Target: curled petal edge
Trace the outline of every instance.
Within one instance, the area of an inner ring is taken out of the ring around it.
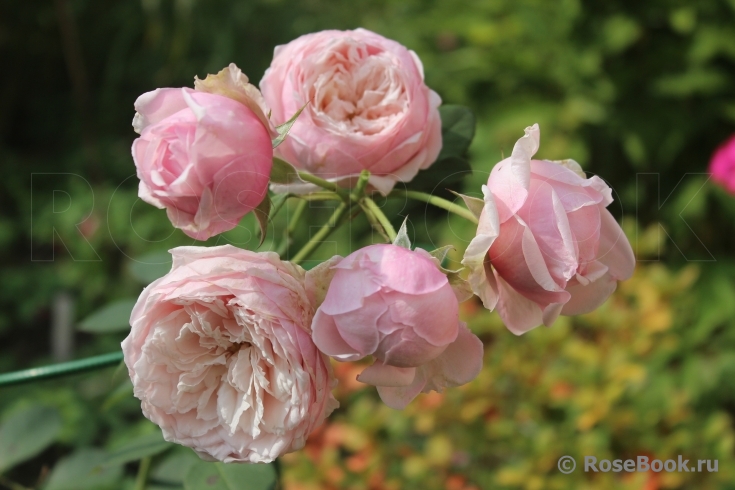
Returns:
[[[482,301],[484,306],[491,311],[495,308],[498,298],[498,289],[492,273],[488,273],[490,266],[487,256],[488,251],[499,234],[500,228],[499,217],[493,196],[488,187],[483,185],[482,189],[484,198],[484,204],[480,215],[477,233],[468,246],[463,257],[462,264],[469,269],[468,282],[472,290]]]

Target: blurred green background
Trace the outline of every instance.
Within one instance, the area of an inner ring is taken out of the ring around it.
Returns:
[[[352,0],[209,0],[27,0],[0,4],[0,59],[5,70],[0,88],[0,372],[114,351],[126,333],[125,313],[146,283],[168,270],[167,249],[194,242],[169,224],[164,212],[139,201],[131,154],[133,102],[141,93],[163,86],[192,86],[194,74],[203,77],[235,61],[256,84],[271,60],[273,48],[314,30],[366,27],[416,50],[425,65],[426,82],[448,103],[469,106],[477,117],[477,133],[469,153],[474,174],[428,186],[441,194],[446,186],[476,196],[490,169],[534,121],[541,125],[541,159],[575,158],[587,172],[601,175],[616,192],[611,211],[621,220],[639,259],[637,271],[600,310],[516,337],[474,300],[463,304],[462,314],[486,345],[485,368],[476,381],[442,395],[422,395],[402,413],[383,406],[374,391],[355,382],[356,366],[338,365],[340,407],[302,451],[281,458],[283,486],[295,490],[318,489],[735,489],[735,199],[708,181],[706,166],[712,150],[735,130],[735,0],[578,1],[510,0]],[[155,427],[143,418],[124,371],[112,369],[29,386],[0,389],[0,489],[133,489],[142,456],[151,464],[150,490],[183,488],[182,477],[197,459],[190,451],[160,443]],[[471,226],[440,211],[388,201],[384,207],[397,225],[407,213],[418,246],[456,244],[455,262],[474,233]],[[580,468],[584,454],[604,458],[717,459],[717,473],[583,473]],[[321,248],[317,258],[345,253],[374,238],[360,217]],[[252,216],[238,228],[206,243],[256,247]],[[278,249],[292,204],[276,220],[263,249]],[[557,459],[565,454],[578,458],[577,470],[568,476],[558,472]],[[313,208],[307,214],[314,227],[323,222],[330,210]],[[308,236],[309,226],[298,228],[291,251]]]

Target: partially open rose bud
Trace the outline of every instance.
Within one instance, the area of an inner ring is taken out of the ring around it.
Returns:
[[[458,319],[458,300],[445,274],[439,270],[432,257],[421,249],[413,251],[394,245],[372,245],[357,251],[331,266],[335,271],[323,302],[317,311],[312,325],[314,341],[321,351],[339,360],[356,360],[372,354],[377,360],[358,377],[360,381],[378,386],[379,393],[384,402],[393,408],[403,408],[419,393],[467,383],[478,374],[482,363],[482,343]]]
[[[141,95],[135,102],[136,115],[132,126],[141,135],[133,143],[132,152],[139,180],[139,198],[155,206],[167,209],[167,214],[173,225],[195,239],[204,240],[235,227],[242,217],[254,209],[265,198],[272,164],[272,128],[262,112],[257,99],[247,97],[256,88],[251,85],[249,90],[230,70],[225,74],[217,75],[215,80],[197,81],[197,85],[213,93],[185,88],[163,88]]]
[[[516,143],[511,156],[496,165],[483,189],[484,201],[476,236],[466,250],[463,262],[470,270],[469,283],[488,309],[497,309],[505,325],[514,333],[521,334],[541,324],[551,325],[560,314],[573,315],[589,312],[600,306],[616,288],[617,282],[629,278],[633,273],[635,262],[633,251],[621,228],[606,208],[612,201],[612,191],[598,176],[586,178],[579,165],[570,160],[556,162],[532,159],[539,146],[539,127],[535,125],[526,129],[526,135]]]

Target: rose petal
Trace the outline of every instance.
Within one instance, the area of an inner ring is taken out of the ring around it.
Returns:
[[[588,313],[595,310],[604,303],[607,299],[615,290],[617,286],[617,281],[609,273],[605,273],[602,277],[586,285],[575,285],[568,287],[568,291],[571,295],[571,299],[563,306],[561,313],[564,315],[576,315]]]
[[[495,271],[495,276],[499,289],[499,297],[497,307],[498,312],[503,322],[510,331],[517,335],[521,335],[543,323],[542,311],[537,303],[528,299],[516,291]]]
[[[600,209],[601,224],[600,235],[600,242],[598,254],[598,260],[602,263],[607,266],[612,277],[616,280],[625,280],[631,277],[634,271],[635,265],[635,256],[628,240],[620,226],[607,209]]]
[[[365,369],[357,376],[357,380],[363,383],[377,386],[394,387],[409,386],[414,380],[417,369],[413,367],[405,368],[390,366],[384,364],[377,359],[373,364]]]
[[[525,129],[525,135],[516,142],[510,157],[497,164],[492,171],[487,184],[495,198],[500,222],[505,222],[518,211],[526,200],[530,183],[530,168],[532,156],[537,152],[539,145],[539,128],[537,124]]]

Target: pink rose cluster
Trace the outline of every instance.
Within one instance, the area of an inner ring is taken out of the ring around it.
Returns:
[[[424,84],[423,67],[417,55],[398,43],[362,28],[352,31],[325,31],[300,37],[285,46],[276,47],[274,60],[260,83],[262,94],[234,64],[203,80],[195,79],[195,88],[163,88],[142,95],[136,100],[133,127],[140,135],[133,144],[132,151],[140,183],[139,198],[166,211],[172,224],[194,239],[203,240],[236,227],[240,219],[265,200],[274,153],[295,167],[327,179],[349,184],[363,170],[369,170],[371,186],[386,195],[398,181],[407,182],[434,163],[442,147],[440,97]],[[277,142],[277,131],[273,121],[284,124],[303,109],[283,143]],[[312,187],[298,184],[282,190],[308,192]]]
[[[483,190],[484,200],[464,197],[479,226],[461,261],[468,271],[448,271],[441,266],[448,247],[431,252],[412,248],[403,226],[392,243],[371,244],[343,257],[336,256],[308,271],[272,252],[252,252],[231,246],[175,248],[171,271],[144,289],[131,315],[131,332],[122,344],[125,362],[144,415],[160,426],[166,439],[191,447],[204,459],[231,462],[267,462],[304,446],[307,437],[338,405],[331,392],[336,383],[330,363],[371,359],[356,379],[377,389],[380,399],[391,408],[402,409],[420,394],[463,385],[475,379],[482,368],[483,344],[460,319],[459,303],[476,295],[489,310],[496,309],[508,329],[519,335],[542,324],[550,326],[558,316],[586,313],[600,306],[633,271],[635,260],[630,245],[607,207],[612,203],[612,190],[598,177],[587,178],[577,162],[532,159],[539,146],[539,127],[532,125],[514,147],[512,155],[495,166]],[[387,232],[393,227],[368,195],[374,190],[387,195],[397,182],[407,182],[435,161],[442,146],[439,96],[424,84],[422,66],[416,54],[395,42],[363,29],[312,33],[276,49],[274,60],[261,82],[262,94],[234,64],[195,83],[193,88],[163,88],[142,95],[135,103],[133,158],[139,175],[139,198],[166,210],[172,224],[199,241],[234,228],[242,217],[256,208],[268,215],[268,189],[307,193],[317,184],[342,203],[335,213],[353,204]],[[285,183],[270,177],[284,167],[304,178]]]
[[[338,405],[330,390],[336,385],[328,355],[340,360],[356,360],[371,354],[376,360],[357,379],[378,387],[380,397],[392,408],[403,408],[419,393],[469,383],[482,369],[483,344],[459,321],[457,296],[435,260],[427,252],[383,244],[365,247],[345,258],[336,257],[309,272],[271,252],[251,252],[228,245],[217,247],[182,247],[172,250],[173,265],[170,273],[146,287],[131,314],[131,332],[122,345],[135,396],[141,399],[143,414],[162,428],[165,439],[192,447],[202,458],[227,462],[270,462],[281,454],[301,448],[307,437]]]

